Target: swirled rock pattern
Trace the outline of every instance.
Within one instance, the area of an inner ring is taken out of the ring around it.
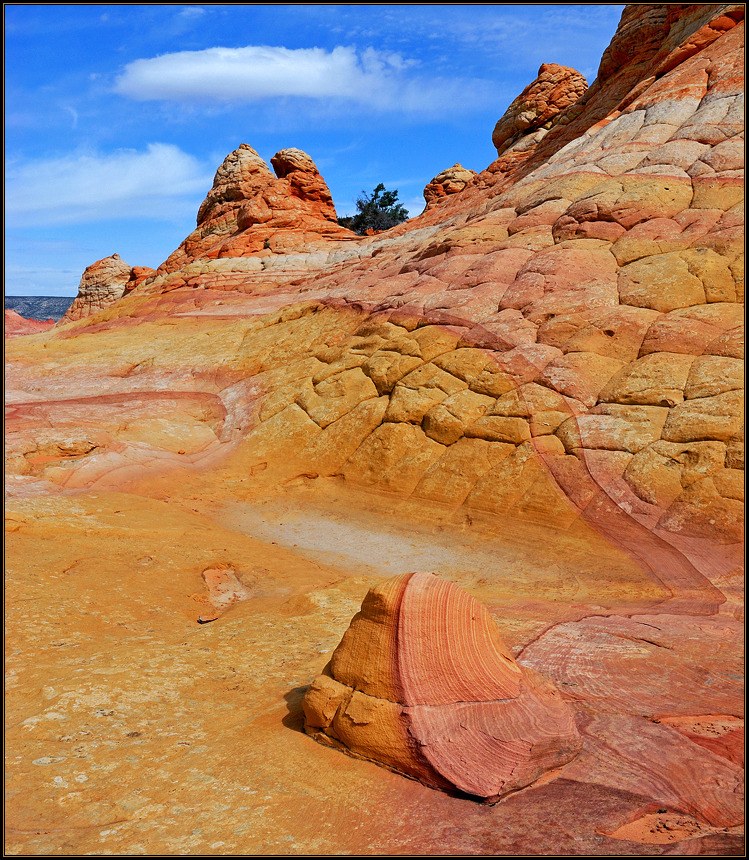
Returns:
[[[399,576],[371,589],[327,667],[308,689],[303,703],[306,731],[322,742],[374,760],[436,788],[457,790],[490,802],[530,784],[548,770],[568,763],[582,746],[572,713],[553,686],[535,672],[519,667],[508,650],[490,613],[464,590],[427,572]]]

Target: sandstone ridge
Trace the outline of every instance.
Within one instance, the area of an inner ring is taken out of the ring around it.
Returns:
[[[299,150],[283,150],[272,158],[278,177],[247,144],[227,156],[199,212],[197,231],[132,296],[174,296],[164,307],[188,302],[213,302],[211,291],[240,292],[254,314],[282,312],[260,325],[283,328],[296,314],[300,352],[248,365],[263,370],[264,397],[247,443],[280,462],[300,460],[303,468],[458,507],[522,512],[549,496],[561,518],[583,516],[635,551],[649,532],[670,544],[695,537],[733,546],[742,535],[743,415],[743,214],[742,23],[734,6],[673,8],[629,6],[593,85],[572,103],[581,79],[570,70],[549,65],[509,111],[502,143],[538,122],[546,133],[528,162],[500,175],[487,170],[410,221],[376,237],[355,237],[336,225],[330,196],[311,159]],[[567,123],[543,127],[563,103],[582,111]],[[112,257],[107,265],[125,282],[130,267]],[[541,152],[553,152],[542,165],[530,169]],[[520,108],[533,103],[535,121]],[[579,136],[557,148],[576,129]],[[281,309],[304,302],[300,311]]]
[[[5,338],[16,337],[40,332],[51,328],[55,323],[54,319],[43,320],[39,320],[31,318],[26,318],[12,309],[6,308],[4,325],[5,333]]]

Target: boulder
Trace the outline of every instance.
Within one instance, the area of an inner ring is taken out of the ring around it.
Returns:
[[[428,183],[423,192],[427,208],[434,205],[445,197],[459,192],[472,182],[477,173],[458,163],[440,172]]]
[[[520,138],[538,131],[546,132],[558,120],[565,110],[577,102],[587,89],[587,83],[583,75],[572,68],[551,63],[541,65],[536,79],[524,89],[520,95],[513,101],[495,126],[492,136],[492,141],[497,149],[498,157],[515,144]]]
[[[116,254],[97,261],[86,268],[79,283],[78,294],[63,318],[62,323],[69,322],[83,318],[105,308],[123,296],[134,281],[133,268]]]
[[[320,742],[373,761],[439,789],[464,793],[489,804],[534,782],[545,773],[572,760],[582,747],[572,712],[554,686],[537,673],[516,663],[503,641],[496,623],[485,607],[459,587],[430,573],[419,572],[393,577],[370,590],[329,663],[308,689],[303,702],[306,732]]]

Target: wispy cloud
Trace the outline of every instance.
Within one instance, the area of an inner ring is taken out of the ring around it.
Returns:
[[[474,49],[483,60],[489,51],[499,51],[501,60],[514,66],[521,57],[524,62],[538,63],[545,62],[580,63],[583,59],[588,66],[597,65],[601,52],[615,32],[624,5],[574,5],[566,6],[557,4],[545,7],[542,20],[536,15],[530,16],[515,7],[505,7],[500,14],[487,14],[478,18],[474,15],[458,17],[453,23],[451,37],[453,41]]]
[[[128,64],[115,83],[115,91],[124,96],[141,101],[153,100],[195,103],[247,102],[286,97],[325,100],[343,100],[381,110],[431,111],[451,101],[456,103],[458,110],[481,102],[491,91],[490,82],[456,78],[444,80],[416,74],[414,70],[418,62],[396,53],[340,46],[327,50],[320,48],[293,49],[268,46],[247,46],[239,48],[216,47],[198,51],[183,51],[135,61]]]
[[[84,222],[104,219],[131,218],[164,220],[184,215],[185,209],[194,210],[197,201],[210,188],[212,172],[197,160],[173,145],[157,143],[148,145],[145,151],[121,150],[107,154],[84,152],[46,160],[9,164],[6,176],[6,224],[10,227],[17,227]]]
[[[205,15],[206,11],[205,9],[199,6],[187,6],[182,8],[178,14],[178,17],[190,20],[190,19],[195,20]]]

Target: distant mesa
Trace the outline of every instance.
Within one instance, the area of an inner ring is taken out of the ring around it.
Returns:
[[[486,608],[461,588],[430,573],[418,572],[392,578],[370,590],[322,674],[316,678],[304,696],[305,731],[318,741],[358,757],[369,759],[435,788],[468,794],[489,804],[536,781],[544,773],[572,761],[582,746],[571,710],[553,685],[531,669],[518,665],[503,642],[498,627]]]
[[[79,283],[78,294],[62,320],[63,323],[69,322],[87,317],[107,307],[138,286],[145,280],[155,274],[155,270],[148,267],[132,267],[116,254],[97,261],[86,268]]]
[[[460,192],[473,181],[477,174],[475,171],[465,168],[461,164],[457,163],[451,167],[444,170],[435,176],[426,186],[423,193],[428,208],[448,196]]]

